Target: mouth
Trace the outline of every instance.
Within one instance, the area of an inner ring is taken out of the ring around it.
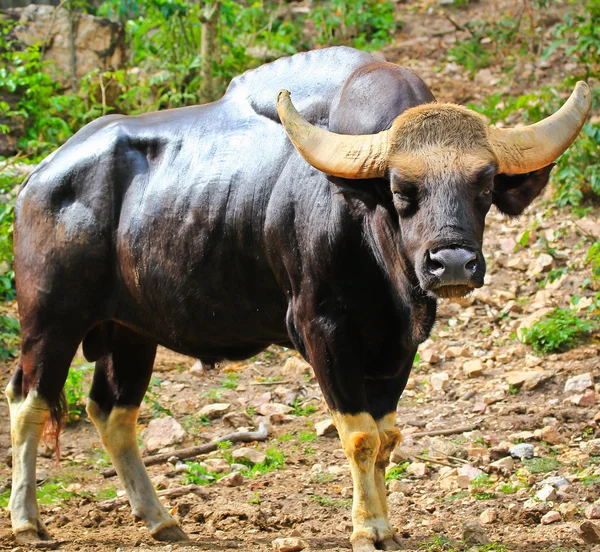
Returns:
[[[470,285],[445,285],[434,288],[430,292],[437,298],[442,298],[446,299],[453,298],[459,298],[464,297],[468,295],[473,292],[476,286]]]

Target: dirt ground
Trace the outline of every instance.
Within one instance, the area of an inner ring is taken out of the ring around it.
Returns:
[[[572,295],[592,296],[594,287],[580,288],[590,273],[583,254],[600,235],[598,205],[582,219],[551,209],[542,197],[518,220],[510,220],[491,210],[484,249],[489,268],[485,286],[466,299],[441,302],[432,338],[421,346],[421,359],[398,406],[397,421],[405,440],[395,456],[399,477],[390,482],[390,519],[404,540],[404,550],[504,550],[564,552],[594,550],[575,534],[575,528],[586,519],[586,509],[600,497],[600,465],[580,445],[598,437],[600,412],[594,401],[598,383],[584,406],[563,389],[568,377],[597,372],[600,356],[598,335],[567,353],[539,356],[517,339],[517,331],[529,318],[555,306],[568,307]],[[262,451],[273,450],[284,454],[284,466],[231,487],[215,482],[186,495],[163,501],[191,538],[189,544],[154,543],[141,523],[133,520],[128,505],[101,507],[101,502],[123,496],[119,480],[100,475],[108,463],[92,423],[85,416],[68,426],[61,438],[61,458],[58,464],[49,451],[40,450],[38,477],[43,494],[42,515],[62,551],[128,550],[237,550],[267,552],[277,537],[297,536],[307,542],[310,550],[349,550],[351,487],[349,468],[335,434],[316,437],[314,425],[329,416],[311,371],[281,369],[294,352],[274,347],[247,362],[226,364],[204,374],[190,371],[195,360],[160,349],[150,399],[143,404],[140,432],[151,420],[169,410],[188,435],[176,448],[200,444],[235,430],[220,417],[209,421],[198,413],[207,403],[225,403],[254,429],[261,420],[269,424],[269,440],[248,446]],[[422,76],[442,100],[476,101],[493,91],[522,91],[534,84],[470,80],[462,69],[450,72],[439,61],[458,33],[451,22],[423,8],[402,14],[405,25],[394,44],[384,50],[387,59],[411,67]],[[516,460],[505,472],[493,467],[504,442],[534,444],[536,464]],[[0,405],[0,493],[10,487],[8,411],[3,401]],[[168,463],[148,468],[158,488],[174,489],[186,483],[183,468]],[[488,18],[515,3],[482,1],[453,16],[458,23],[484,16]],[[485,548],[462,544],[464,522],[480,521],[490,544]],[[542,487],[541,480],[560,474],[569,482],[547,501],[530,501]],[[471,424],[472,430],[440,438],[446,445],[455,447],[453,454],[439,452],[440,440],[412,433],[455,428]],[[12,537],[7,512],[0,515],[0,550],[21,550]],[[255,411],[263,404],[292,404],[292,413],[262,416]],[[549,272],[569,265],[568,274],[543,287]],[[539,522],[548,509],[560,512],[560,521],[546,525]],[[468,378],[465,363],[481,360],[481,369]],[[559,70],[550,66],[538,81],[551,81]],[[226,456],[222,450],[192,460],[213,460]],[[1,366],[1,386],[5,386],[12,366]],[[406,468],[408,463],[425,465],[425,474]],[[528,245],[516,245],[526,229],[530,230]],[[551,262],[544,266],[539,257],[551,251]]]

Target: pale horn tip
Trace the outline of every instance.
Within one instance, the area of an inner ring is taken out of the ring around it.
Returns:
[[[277,97],[277,104],[279,104],[285,101],[290,99],[290,93],[289,91],[285,89],[281,89],[278,94]]]

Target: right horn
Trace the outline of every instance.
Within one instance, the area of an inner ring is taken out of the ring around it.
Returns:
[[[572,144],[585,122],[591,109],[591,93],[588,85],[582,81],[578,81],[573,92],[565,103],[557,112],[537,123],[526,127],[509,129],[502,129],[495,127],[489,127],[490,138],[499,162],[499,173],[521,174],[535,171],[552,163]]]

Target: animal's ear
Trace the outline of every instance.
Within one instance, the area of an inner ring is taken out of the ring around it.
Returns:
[[[533,172],[522,174],[513,175],[505,174],[497,174],[494,178],[493,202],[501,212],[510,216],[517,216],[523,213],[523,212],[540,193],[547,184],[551,170],[555,165],[551,164],[543,168]]]

